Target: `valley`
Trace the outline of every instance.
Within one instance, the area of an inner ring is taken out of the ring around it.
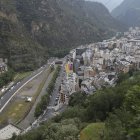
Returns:
[[[102,1],[108,8],[110,3],[114,4],[112,13],[102,4],[98,1],[77,0],[0,0],[0,140],[140,140],[140,80],[140,43],[139,6],[140,4],[138,0],[123,0],[121,4],[117,7],[114,0]]]

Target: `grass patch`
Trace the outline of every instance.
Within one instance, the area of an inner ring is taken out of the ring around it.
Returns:
[[[104,123],[93,123],[91,124],[90,124],[85,128],[81,131],[80,136],[80,140],[101,140],[101,136],[103,135],[104,131],[104,127],[105,127]]]
[[[28,72],[17,73],[14,78],[14,82],[16,82],[20,81],[25,78],[29,76],[32,72],[32,71]]]
[[[37,91],[35,95],[35,101],[37,97],[40,93],[45,84],[46,81],[50,74],[51,73],[54,71],[51,71],[51,68],[49,68],[46,73],[45,77],[44,78],[40,84]]]
[[[0,124],[5,124],[3,123],[10,122],[16,124],[20,123],[21,120],[24,119],[29,112],[32,107],[34,104],[44,85],[49,75],[52,71],[51,72],[50,68],[47,70],[46,70],[44,78],[42,80],[39,85],[37,85],[38,87],[36,93],[34,94],[32,102],[25,102],[27,101],[20,99],[22,100],[18,99],[16,100],[10,103],[10,104],[0,116]],[[26,75],[27,77],[27,73],[26,73],[19,77],[23,77],[23,75],[25,76]],[[29,83],[27,86],[28,88]]]
[[[17,100],[15,101],[8,106],[7,110],[3,112],[0,116],[0,124],[4,123],[8,121],[13,122],[11,123],[15,123],[20,120],[23,116],[23,114],[25,114],[27,110],[27,108],[31,107],[30,106],[30,103],[28,103],[23,100]]]

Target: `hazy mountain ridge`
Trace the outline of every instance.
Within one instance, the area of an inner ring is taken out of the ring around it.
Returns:
[[[122,4],[112,11],[112,15],[119,20],[124,23],[128,25],[129,26],[140,26],[140,1],[138,0],[124,0]]]
[[[62,56],[68,52],[70,48],[83,44],[101,40],[108,37],[116,31],[123,27],[113,19],[106,8],[101,4],[93,2],[86,2],[83,0],[23,0],[1,0],[0,5],[0,34],[1,42],[0,46],[1,50],[0,56],[4,57],[8,57],[12,66],[18,70],[22,69],[26,69],[33,68],[39,65],[48,57],[53,55],[58,56]]]

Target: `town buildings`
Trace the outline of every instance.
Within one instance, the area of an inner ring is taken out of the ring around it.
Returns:
[[[4,73],[4,72],[8,71],[7,62],[9,61],[6,59],[0,58],[0,74]]]
[[[114,37],[108,40],[105,40],[102,42],[95,43],[83,46],[79,46],[78,48],[71,50],[66,63],[66,76],[64,85],[69,95],[80,90],[83,91],[88,94],[93,94],[96,90],[101,88],[103,87],[114,86],[116,83],[118,76],[119,73],[126,73],[130,71],[131,70],[140,70],[140,28],[136,27],[137,28],[130,28],[128,32],[125,32],[123,36],[120,38]]]
[[[63,62],[64,71],[64,75],[63,75],[59,93],[60,95],[59,103],[68,104],[69,97],[70,95],[79,91],[85,92],[87,94],[94,94],[97,90],[102,88],[105,87],[112,87],[116,85],[116,82],[118,78],[119,73],[127,73],[132,70],[140,70],[140,28],[136,27],[137,28],[130,28],[128,32],[125,32],[123,36],[118,39],[118,37],[114,37],[108,40],[104,40],[103,42],[94,43],[87,45],[79,46],[78,48],[71,50],[69,54],[65,57],[67,61]]]

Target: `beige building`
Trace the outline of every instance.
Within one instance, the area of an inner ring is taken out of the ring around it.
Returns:
[[[89,79],[87,78],[94,77],[96,75],[96,71],[91,67],[86,67],[84,71],[84,79]]]

